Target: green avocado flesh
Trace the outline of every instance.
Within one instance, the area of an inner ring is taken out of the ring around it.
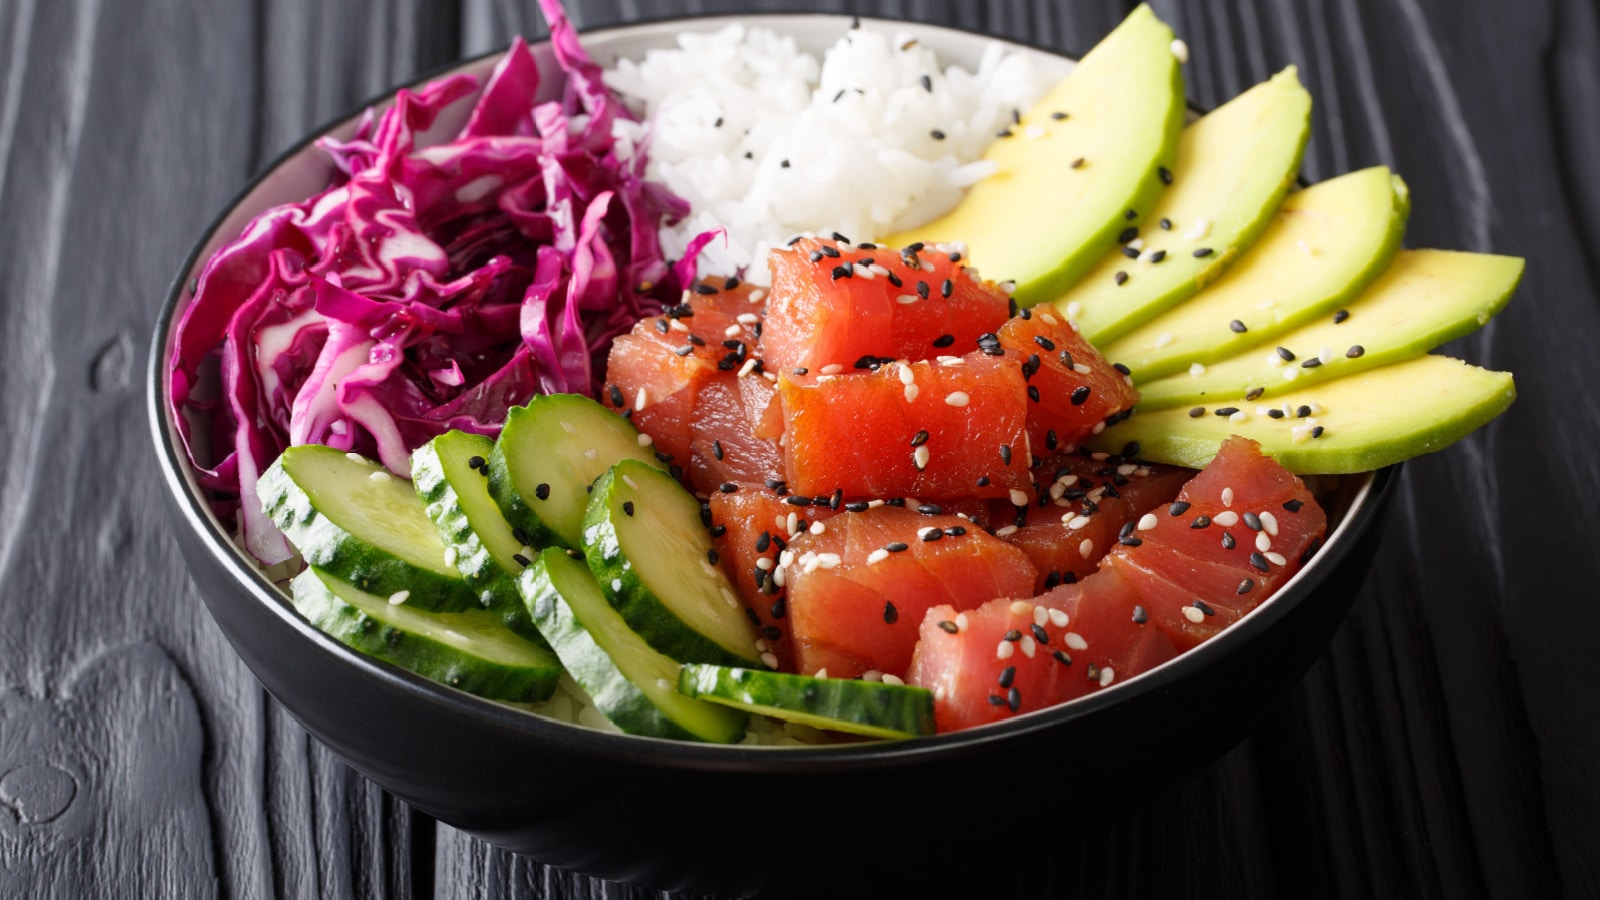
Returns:
[[[1188,409],[1180,407],[1139,413],[1095,438],[1090,447],[1114,452],[1131,441],[1138,441],[1140,458],[1194,468],[1206,466],[1229,435],[1237,434],[1259,441],[1264,452],[1297,474],[1347,474],[1372,470],[1444,448],[1492,420],[1509,406],[1516,395],[1511,374],[1476,368],[1453,358],[1425,355],[1279,395],[1272,403],[1242,402]],[[1267,415],[1269,408],[1282,412],[1281,419]]]
[[[1520,278],[1525,264],[1520,258],[1438,250],[1402,250],[1383,274],[1339,315],[1327,315],[1276,340],[1295,360],[1289,361],[1275,349],[1262,348],[1210,365],[1197,374],[1177,374],[1141,386],[1140,411],[1200,403],[1240,402],[1249,394],[1258,400],[1414,357],[1479,328],[1506,305]]]
[[[1294,181],[1308,136],[1311,97],[1299,82],[1292,66],[1186,127],[1180,139],[1172,186],[1159,196],[1130,243],[1120,239],[1134,233],[1130,228],[1118,237],[1122,244],[1107,253],[1089,273],[1055,302],[1092,341],[1106,342],[1173,306],[1214,281],[1263,232]]]
[[[937,220],[879,241],[895,248],[915,242],[965,241],[973,264],[994,281],[1013,280],[1018,303],[1025,306],[1057,297],[1113,246],[1118,233],[1137,220],[1137,213],[1149,208],[1163,187],[1160,168],[1172,169],[1185,115],[1184,86],[1170,28],[1141,4],[1003,137],[992,142],[983,157],[996,165],[995,173],[974,185],[955,209]],[[1135,221],[1124,218],[1130,210],[1135,211]]]
[[[1178,306],[1100,346],[1107,359],[1129,366],[1136,384],[1186,370],[1193,364],[1226,359],[1332,312],[1359,294],[1389,263],[1399,248],[1410,206],[1405,183],[1384,167],[1374,167],[1334,178],[1287,196],[1256,243],[1222,277]]]

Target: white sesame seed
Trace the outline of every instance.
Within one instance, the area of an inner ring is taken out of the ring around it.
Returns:
[[[390,475],[386,470],[378,469],[371,472],[368,477],[370,481],[377,483],[381,483],[389,480]]]
[[[1299,425],[1291,429],[1292,442],[1296,444],[1303,443],[1310,439],[1311,431],[1311,427],[1303,425]]]
[[[1085,639],[1077,632],[1067,632],[1063,638],[1064,645],[1069,649],[1076,651],[1083,651],[1087,649],[1089,645]]]
[[[1085,538],[1079,545],[1078,549],[1081,557],[1087,559],[1093,552],[1094,545],[1092,540]]]
[[[787,516],[785,522],[785,528],[788,533],[793,534],[799,530],[799,519],[797,513],[791,511]]]
[[[730,608],[737,608],[738,604],[736,598],[728,588],[723,587],[719,589],[721,597]]]
[[[1024,635],[1018,643],[1020,651],[1028,658],[1034,658],[1036,650],[1036,642],[1030,635]]]
[[[820,563],[817,557],[808,553],[801,566],[802,574],[810,574],[816,571],[820,567]]]
[[[1056,482],[1049,487],[1048,495],[1053,500],[1059,501],[1063,496],[1067,489],[1066,485]]]
[[[1046,134],[1045,129],[1037,125],[1029,125],[1024,129],[1023,134],[1024,138],[1033,139],[1041,138]]]
[[[904,385],[910,385],[914,383],[915,379],[915,374],[910,366],[903,362],[897,364],[897,372],[900,382]]]
[[[1042,627],[1048,623],[1050,610],[1043,606],[1033,606],[1032,613],[1035,624]]]
[[[821,679],[828,678],[826,666],[817,670],[812,677]]]
[[[757,639],[754,643],[755,649],[759,652],[763,652],[770,649],[766,640],[762,639]]]
[[[885,501],[881,499],[876,499],[868,501],[869,508],[876,508],[885,505]]]
[[[861,680],[869,682],[876,682],[881,680],[883,676],[880,670],[870,669],[862,673]]]
[[[1215,524],[1225,528],[1234,526],[1238,524],[1240,520],[1238,513],[1231,510],[1226,510],[1213,516],[1211,521]]]
[[[1239,410],[1229,416],[1229,422],[1236,424],[1242,424],[1248,420],[1248,414],[1242,410]]]
[[[1187,64],[1189,57],[1189,51],[1186,43],[1181,39],[1174,39],[1171,43],[1170,48],[1173,56],[1177,59],[1180,64]]]
[[[1075,485],[1079,480],[1079,476],[1072,474],[1066,474],[1057,480],[1057,483],[1069,487]]]
[[[1019,530],[1017,526],[1013,525],[1008,525],[996,530],[995,535],[1001,537],[1005,537],[1015,534]]]
[[[906,305],[915,303],[919,300],[919,296],[915,294],[902,294],[896,298],[898,303]]]
[[[1144,248],[1144,242],[1142,238],[1136,238],[1133,240],[1128,242],[1125,246],[1135,251],[1142,251]]]
[[[742,329],[740,325],[736,324],[732,324],[725,328],[724,333],[725,337],[730,338],[738,337]]]
[[[1322,346],[1319,351],[1318,358],[1322,364],[1329,364],[1334,358],[1334,354],[1331,348],[1327,346]]]
[[[1204,621],[1205,616],[1201,610],[1191,605],[1182,607],[1182,616],[1191,623],[1198,624]]]
[[[1188,370],[1189,374],[1194,377],[1198,377],[1204,375],[1206,371],[1206,367],[1200,363],[1196,362],[1191,364]]]
[[[924,444],[915,448],[912,455],[914,464],[917,470],[921,471],[925,469],[929,463],[931,455],[928,446]]]
[[[880,677],[883,684],[897,686],[903,686],[904,682],[901,678],[889,673],[885,673]]]
[[[403,604],[409,599],[410,594],[410,590],[401,590],[395,592],[388,597],[389,604],[396,606]]]
[[[765,557],[757,558],[756,565],[757,567],[765,571],[770,571],[773,567],[773,561],[769,558]]]
[[[1134,472],[1137,467],[1136,465],[1129,463],[1125,463],[1118,466],[1116,470],[1117,474],[1128,476]]]
[[[966,613],[962,612],[957,615],[955,621],[959,630],[965,630],[969,627],[970,621]]]
[[[1196,220],[1190,228],[1182,234],[1183,238],[1189,241],[1199,241],[1208,235],[1211,225],[1208,219],[1201,218]]]
[[[649,397],[646,388],[642,387],[637,390],[635,401],[635,411],[641,411],[645,409],[649,401]]]
[[[962,357],[946,355],[936,356],[936,361],[945,366],[958,366],[963,365],[965,361]]]
[[[1014,645],[1011,642],[1002,640],[997,644],[996,655],[998,659],[1009,659],[1015,651]]]
[[[933,531],[938,530],[936,526],[926,526],[918,529],[916,533],[919,540],[925,540],[928,534],[932,533]]]
[[[867,268],[874,274],[879,276],[886,277],[890,274],[889,270],[881,265],[874,263]]]
[[[776,656],[770,652],[765,652],[760,655],[761,662],[769,668],[776,670],[779,664]]]
[[[1175,342],[1175,338],[1170,332],[1164,332],[1157,337],[1153,345],[1154,349],[1161,349],[1170,345]]]
[[[767,294],[766,289],[757,289],[750,292],[748,296],[748,301],[752,304],[757,304],[761,302],[766,298]]]
[[[1285,367],[1283,374],[1284,381],[1294,381],[1299,375],[1300,369],[1296,367]]]
[[[1092,371],[1091,367],[1086,364],[1075,362],[1073,368],[1076,373],[1081,374],[1090,374]]]
[[[1114,670],[1110,667],[1105,667],[1100,670],[1099,680],[1099,684],[1102,688],[1108,686],[1113,682],[1115,675]]]
[[[1275,552],[1268,552],[1264,554],[1267,560],[1273,564],[1284,567],[1287,563],[1286,557],[1279,553]]]
[[[959,408],[967,406],[970,400],[968,393],[959,391],[949,393],[945,398],[945,403],[950,406]]]
[[[840,364],[829,364],[824,366],[819,370],[820,374],[828,375],[837,374],[843,370],[843,366]]]
[[[876,279],[876,275],[872,270],[874,266],[863,266],[856,264],[845,264],[850,267],[854,276],[860,279],[870,281]]]
[[[583,454],[589,460],[598,460],[598,452],[596,448],[590,448],[585,450]]]
[[[366,458],[357,453],[351,452],[346,452],[345,457],[349,460],[358,463],[365,463],[369,462]]]
[[[1090,520],[1087,516],[1080,515],[1069,514],[1063,517],[1066,527],[1070,530],[1079,530],[1087,526]]]
[[[1234,499],[1234,490],[1230,487],[1224,487],[1221,493],[1221,501],[1225,507],[1231,507]]]
[[[1106,426],[1104,421],[1095,423],[1095,424],[1091,429],[1091,434],[1097,435],[1103,432]]]
[[[910,403],[915,401],[919,395],[920,391],[919,386],[915,384],[910,384],[905,386],[904,390],[904,394],[906,402]]]
[[[1009,498],[1013,506],[1025,506],[1029,504],[1029,499],[1026,493],[1018,489],[1011,489],[1009,492]]]
[[[1138,522],[1137,529],[1140,531],[1148,531],[1157,527],[1159,519],[1154,513],[1145,513]]]
[[[889,552],[884,549],[880,548],[871,552],[867,558],[867,564],[870,566],[889,558]]]
[[[1081,302],[1077,301],[1069,302],[1064,312],[1069,319],[1075,319],[1081,314],[1082,310]]]
[[[838,567],[842,563],[842,559],[840,555],[835,553],[824,553],[818,555],[817,559],[819,567],[825,569],[833,569]]]
[[[760,321],[760,317],[753,313],[743,313],[736,316],[736,321],[745,325],[752,325],[756,324]]]
[[[1064,611],[1057,609],[1050,609],[1049,612],[1050,623],[1059,628],[1064,627],[1069,623],[1069,615]]]
[[[819,520],[811,524],[808,532],[813,535],[820,535],[824,533],[826,529],[826,526],[824,522]]]
[[[653,438],[648,434],[640,433],[637,438],[637,444],[641,447],[650,447],[653,443]]]
[[[688,332],[689,330],[688,326],[679,319],[672,319],[669,324],[669,328],[674,331],[683,332]]]
[[[772,577],[775,584],[779,587],[785,586],[787,574],[785,569],[781,567],[773,571]]]
[[[1318,402],[1312,401],[1306,404],[1312,416],[1319,416],[1324,410],[1323,408]]]
[[[1286,365],[1286,361],[1281,356],[1275,352],[1267,354],[1266,360],[1269,365],[1280,368]]]
[[[789,566],[795,561],[795,555],[792,550],[786,549],[779,554],[779,567],[785,567]],[[791,513],[791,517],[794,515]]]
[[[1053,327],[1058,325],[1059,323],[1055,317],[1048,313],[1042,313],[1037,317],[1046,324]]]
[[[1264,531],[1256,533],[1255,546],[1258,551],[1264,553],[1271,550],[1272,544],[1271,537]]]
[[[746,360],[737,373],[740,378],[746,377],[752,373],[760,361],[754,358],[751,358]]]
[[[1279,530],[1278,522],[1274,514],[1269,511],[1263,511],[1259,516],[1264,532],[1274,537],[1278,536]]]
[[[1030,615],[1034,609],[1033,604],[1025,600],[1013,600],[1008,608],[1010,613],[1014,615],[1023,616]]]

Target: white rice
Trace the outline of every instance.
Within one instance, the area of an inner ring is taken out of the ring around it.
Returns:
[[[954,66],[942,70],[933,53],[905,35],[863,28],[848,30],[821,59],[799,51],[793,39],[765,29],[732,25],[714,33],[680,33],[677,49],[650,51],[642,62],[623,60],[605,75],[606,83],[648,119],[648,124],[618,123],[619,137],[632,144],[649,141],[648,174],[691,203],[694,213],[661,233],[667,256],[678,257],[695,235],[717,227],[726,229],[728,242],[714,241],[703,250],[701,272],[743,273],[750,282],[767,283],[766,251],[797,234],[839,232],[862,242],[929,221],[955,205],[964,188],[993,172],[979,157],[998,131],[1012,126],[1013,112],[1026,112],[1055,81],[1026,57],[993,44],[984,51],[975,74]]]

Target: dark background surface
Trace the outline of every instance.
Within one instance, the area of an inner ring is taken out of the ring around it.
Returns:
[[[902,823],[889,808],[874,822],[842,823],[838,840],[861,840],[880,827],[928,830],[928,858],[888,863],[923,872],[948,855],[988,854],[1017,860],[982,896],[1187,897],[1600,897],[1600,559],[1600,291],[1600,35],[1593,0],[1201,0],[1153,4],[1190,44],[1189,96],[1210,107],[1292,62],[1317,100],[1304,172],[1312,181],[1382,162],[1408,178],[1415,203],[1406,244],[1526,255],[1528,273],[1512,306],[1488,327],[1446,351],[1517,375],[1521,397],[1506,416],[1464,443],[1406,467],[1384,551],[1341,632],[1302,684],[1249,741],[1148,810],[1076,846],[1036,847],[954,795],[949,823]],[[205,613],[168,531],[139,397],[148,338],[166,284],[195,237],[247,178],[306,131],[393,83],[504,44],[513,32],[543,33],[531,2],[481,0],[0,0],[0,896],[643,897],[650,893],[542,868],[415,814],[346,768],[264,695]],[[1115,0],[863,0],[806,7],[948,24],[1081,54],[1131,7]],[[679,13],[804,7],[758,0],[569,0],[579,28]],[[784,852],[781,799],[719,838],[740,852]],[[1068,791],[1038,801],[1072,806]]]

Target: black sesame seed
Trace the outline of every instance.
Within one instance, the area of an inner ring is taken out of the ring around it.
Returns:
[[[1128,209],[1124,215],[1125,220],[1131,221],[1136,219],[1138,215],[1137,211],[1133,209]]]
[[[1163,249],[1154,251],[1150,254],[1149,261],[1153,264],[1162,262],[1167,256],[1167,251]]]
[[[952,346],[955,341],[954,335],[950,334],[944,334],[935,339],[932,343],[933,347],[944,348]]]
[[[1281,419],[1285,417],[1285,413],[1280,409],[1275,408],[1267,410],[1268,417],[1274,419]]]
[[[887,624],[895,624],[898,619],[898,613],[892,601],[886,601],[883,610],[883,621]]]
[[[1042,645],[1049,643],[1049,636],[1043,627],[1036,623],[1030,626],[1030,630],[1035,640]]]
[[[831,238],[841,244],[847,244],[851,243],[849,238],[839,232],[835,231],[831,233]]]
[[[936,140],[944,140],[946,136],[942,130],[935,129],[930,132],[930,136]]]
[[[1129,536],[1131,537],[1121,538],[1118,543],[1124,546],[1135,547],[1142,545],[1142,539]]]
[[[1158,222],[1159,227],[1164,230],[1171,230],[1172,226],[1172,222],[1169,218],[1163,217]]]
[[[1001,138],[1009,138],[1013,136],[1013,132],[1009,129],[1003,129],[996,132],[994,137]]]
[[[1117,271],[1114,276],[1114,280],[1117,285],[1120,286],[1126,283],[1129,277],[1125,271]]]
[[[1245,525],[1252,530],[1258,532],[1263,530],[1263,525],[1258,515],[1253,512],[1245,512],[1242,516],[1242,520]]]
[[[850,512],[863,512],[870,508],[870,504],[866,501],[854,501],[845,505],[845,509]]]
[[[718,563],[719,559],[718,551],[714,548],[710,548],[707,552],[707,559],[710,564],[715,565]]]
[[[1061,664],[1070,666],[1072,662],[1071,656],[1063,650],[1056,650],[1051,656]]]
[[[1275,349],[1275,351],[1280,358],[1286,362],[1293,362],[1296,358],[1294,353],[1286,348],[1278,345]]]
[[[999,449],[999,453],[1003,462],[1007,467],[1011,464],[1013,456],[1012,448],[1008,445],[1001,445]]]
[[[1302,565],[1306,564],[1314,555],[1321,545],[1323,539],[1319,538],[1314,538],[1299,558],[1299,563]]]
[[[1192,418],[1200,418],[1205,414],[1206,410],[1204,407],[1197,406],[1190,409],[1188,415]]]
[[[724,536],[727,530],[725,525],[718,524],[708,529],[711,536],[720,538]]]
[[[1057,449],[1058,443],[1058,438],[1054,429],[1048,429],[1045,436],[1047,450],[1053,450]]]
[[[1017,712],[1020,707],[1021,699],[1019,690],[1014,686],[1008,690],[1006,699],[1008,708],[1013,712]]]
[[[758,553],[763,553],[767,552],[771,545],[771,535],[769,531],[763,531],[758,537],[754,545],[755,548]]]
[[[1235,333],[1246,333],[1248,330],[1247,326],[1241,320],[1235,319],[1229,322],[1230,329]]]
[[[831,271],[831,279],[835,281],[848,277],[852,277],[852,269],[847,265],[835,266]]]
[[[898,552],[903,552],[909,549],[909,545],[903,542],[896,541],[885,545],[883,549],[891,553]]]
[[[619,387],[615,385],[610,385],[608,393],[613,405],[619,407],[624,405],[625,401],[624,397]],[[664,325],[664,320],[656,320]]]
[[[1333,320],[1335,324],[1341,324],[1349,318],[1350,315],[1347,309],[1339,309],[1334,315]]]
[[[1016,671],[1015,666],[1008,666],[999,674],[998,683],[1001,688],[1010,688],[1013,683]]]
[[[781,167],[786,169],[791,167],[791,162],[787,159],[783,159],[780,163]]]
[[[797,377],[806,375],[808,373],[808,369],[805,367],[796,367],[792,372],[793,375]]]
[[[530,559],[519,552],[514,554],[512,558],[520,565],[527,568],[531,563]]]
[[[889,498],[884,501],[886,505],[902,508],[907,507],[906,499],[902,497],[895,498]]]
[[[1324,426],[1318,425],[1313,427],[1311,432],[1311,436],[1313,439],[1321,437],[1325,432]]]
[[[1119,540],[1129,537],[1133,535],[1138,524],[1133,521],[1128,521],[1120,528],[1118,536]]]
[[[1197,599],[1193,602],[1193,606],[1198,609],[1206,616],[1214,616],[1215,612],[1213,608],[1208,605],[1201,600]]]
[[[1022,636],[1020,631],[1015,629],[1012,629],[1005,633],[1002,640],[1009,642],[1019,642]]]
[[[952,296],[954,288],[953,281],[950,279],[945,279],[942,283],[940,289],[941,297],[948,298]]]
[[[826,256],[832,258],[841,258],[841,252],[836,247],[824,245],[820,248],[820,252]]]
[[[1249,558],[1250,564],[1259,571],[1265,573],[1270,571],[1269,563],[1265,556],[1258,552],[1252,552]]]
[[[1158,167],[1158,174],[1163,183],[1170,186],[1173,182],[1173,175],[1171,171],[1164,166]]]
[[[738,490],[738,484],[731,482],[727,482],[720,484],[719,489],[722,493],[732,493]]]
[[[1118,236],[1117,243],[1122,244],[1127,244],[1137,238],[1139,229],[1135,226],[1131,226],[1124,229]]]
[[[1245,394],[1245,399],[1248,401],[1253,401],[1259,398],[1264,392],[1264,388],[1260,387],[1255,387]]]
[[[1069,164],[1069,168],[1075,169],[1080,168],[1085,164],[1086,160],[1083,156],[1076,158]]]
[[[747,616],[755,627],[759,628],[763,627],[759,617],[752,607],[746,606],[745,609]],[[758,574],[764,575],[765,573],[758,569]]]
[[[1044,582],[1044,589],[1048,591],[1060,584],[1060,573],[1052,571],[1048,573]]]
[[[1318,357],[1311,357],[1302,362],[1302,368],[1309,369],[1320,367],[1322,364],[1322,360]]]
[[[923,281],[918,281],[915,290],[921,299],[928,299],[931,294],[931,289],[927,282]]]
[[[1133,610],[1132,617],[1132,621],[1137,624],[1145,624],[1148,620],[1148,614],[1145,608],[1141,605],[1136,605]]]
[[[694,350],[694,345],[686,343],[677,348],[674,352],[678,356],[683,357],[691,354]]]
[[[920,82],[924,90],[931,93],[933,89],[932,81],[930,76],[924,73],[920,78]]]
[[[987,487],[990,483],[990,479],[986,476],[980,476],[975,483],[979,487]]]
[[[550,494],[550,486],[547,482],[536,485],[535,492],[536,498],[540,500],[547,500]]]
[[[1296,418],[1305,418],[1311,416],[1312,412],[1309,405],[1302,405],[1296,408],[1295,412]]]
[[[935,527],[929,529],[922,534],[921,539],[924,542],[932,542],[940,540],[945,536],[943,530]]]
[[[659,333],[665,334],[669,332],[670,326],[666,319],[662,318],[657,318],[653,320],[654,326]],[[614,405],[621,405],[619,401],[613,399]],[[616,390],[614,385],[611,390]]]
[[[924,503],[917,506],[917,512],[924,515],[943,515],[943,510],[939,504]]]
[[[1120,363],[1113,363],[1113,368],[1126,377],[1131,375],[1131,370],[1127,365]]]
[[[945,529],[946,536],[955,537],[967,535],[967,529],[963,526],[952,526]]]
[[[784,498],[784,502],[792,506],[803,507],[811,505],[811,498],[801,495],[793,495]]]
[[[814,263],[819,262],[824,256],[821,250],[813,250],[808,255],[809,260]]]
[[[1070,114],[1062,111],[1053,111],[1050,115],[1050,119],[1057,121],[1068,119]]]
[[[1364,347],[1361,345],[1352,345],[1346,352],[1346,358],[1359,358],[1364,355],[1365,351]]]
[[[1229,531],[1224,531],[1221,540],[1222,547],[1226,550],[1233,550],[1237,545],[1234,536]]]
[[[1293,514],[1299,512],[1303,505],[1303,501],[1296,499],[1292,499],[1283,503],[1282,507]]]
[[[1122,254],[1126,257],[1132,259],[1138,259],[1140,255],[1140,251],[1130,246],[1123,246],[1121,249]]]
[[[1199,248],[1192,253],[1195,258],[1204,258],[1210,256],[1213,252],[1212,248]]]
[[[1031,401],[1036,403],[1040,401],[1041,397],[1038,387],[1034,385],[1029,385],[1027,388],[1027,393]]]
[[[1239,412],[1238,407],[1219,407],[1214,410],[1214,415],[1221,417],[1229,417]]]
[[[1243,578],[1240,582],[1236,590],[1236,595],[1243,595],[1249,592],[1255,586],[1255,582],[1249,578]]]
[[[1002,696],[994,694],[989,694],[987,698],[990,705],[998,707],[1006,705],[1006,698]]]
[[[941,620],[938,624],[939,628],[949,634],[957,634],[960,630],[958,625],[954,621],[948,620]]]
[[[624,501],[622,508],[625,514],[631,518],[634,514],[634,503],[631,501]]]
[[[1185,501],[1174,501],[1168,508],[1169,515],[1174,517],[1182,515],[1189,509],[1191,504]]]
[[[704,296],[713,295],[718,293],[718,289],[712,285],[702,283],[695,286],[695,293]]]
[[[1208,528],[1211,524],[1211,517],[1204,515],[1199,515],[1192,520],[1190,527],[1193,529],[1203,529]]]

